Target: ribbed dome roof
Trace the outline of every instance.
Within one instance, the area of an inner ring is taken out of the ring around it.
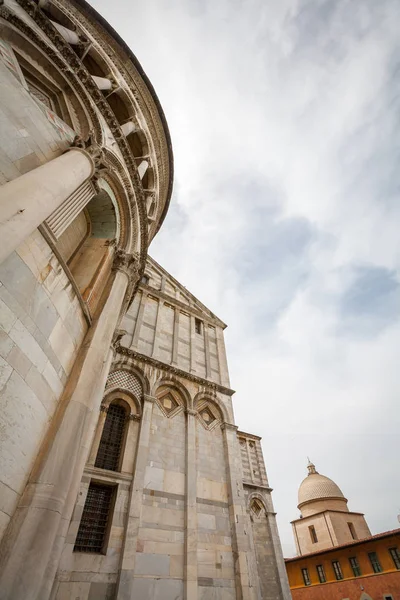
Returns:
[[[298,504],[299,508],[303,504],[311,501],[331,498],[342,499],[347,502],[347,500],[337,484],[329,478],[316,472],[315,467],[311,462],[308,467],[309,471],[308,476],[304,479],[300,485],[298,493]]]

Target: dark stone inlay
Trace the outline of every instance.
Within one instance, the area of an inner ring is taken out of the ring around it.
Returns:
[[[149,488],[144,488],[143,490],[143,494],[155,497],[159,497],[164,498],[175,500],[184,500],[186,496],[179,494],[169,493],[161,491],[148,489]]]
[[[212,500],[201,498],[197,498],[196,501],[199,504],[211,505],[220,507],[225,508],[229,508],[229,504],[226,502]]]

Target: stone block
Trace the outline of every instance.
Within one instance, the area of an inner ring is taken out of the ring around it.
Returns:
[[[32,365],[31,361],[28,358],[20,349],[18,346],[14,346],[14,347],[9,354],[7,358],[7,362],[20,374],[22,378],[25,378],[29,371]]]
[[[45,427],[48,422],[48,416],[42,404],[27,384],[14,369],[0,395],[0,429],[5,432],[0,441],[0,470],[2,481],[17,492],[21,494],[24,483],[29,472],[43,436]]]
[[[12,373],[13,369],[4,359],[0,358],[0,390],[5,386]]]
[[[155,581],[153,600],[183,600],[183,582],[179,580],[169,579],[159,579]]]
[[[66,373],[68,374],[72,366],[76,353],[76,349],[68,332],[60,318],[56,324],[49,338],[49,342],[52,348],[59,360]]]
[[[0,300],[0,325],[7,334],[10,331],[17,319],[17,317],[14,313],[6,304],[6,303]],[[0,292],[4,292],[4,286],[0,285]]]
[[[198,525],[199,529],[215,530],[216,528],[216,518],[214,515],[198,513]]]
[[[35,366],[39,372],[42,372],[47,362],[47,358],[37,342],[21,322],[22,321],[17,320],[9,333],[11,338],[17,346],[22,349],[24,353]]]
[[[88,600],[113,600],[115,596],[115,584],[113,583],[92,582],[90,585],[90,589],[89,593]]]
[[[0,265],[0,280],[15,298],[23,309],[29,314],[31,307],[37,282],[31,271],[17,253],[13,251]]]
[[[40,401],[50,417],[52,416],[56,406],[56,396],[44,377],[37,370],[33,364],[25,379],[26,383],[27,383],[36,396]]]
[[[156,554],[149,554],[141,553],[136,555],[135,574],[142,575],[150,575],[154,576],[161,575],[169,575],[170,569],[170,556],[166,555]]]
[[[0,356],[5,359],[8,355],[14,346],[14,343],[9,336],[8,336],[6,332],[1,329],[0,330]],[[1,310],[1,306],[0,307],[0,312]],[[1,304],[1,300],[0,303]]]

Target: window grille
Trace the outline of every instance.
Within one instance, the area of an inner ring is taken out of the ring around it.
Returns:
[[[110,517],[110,510],[113,491],[113,487],[92,483],[89,487],[87,496],[79,528],[74,548],[74,552],[102,553],[104,549],[105,538]]]
[[[400,552],[398,548],[396,547],[392,547],[394,548],[389,548],[389,551],[393,561],[396,568],[396,569],[400,569]]]
[[[356,557],[350,557],[349,560],[351,566],[353,571],[354,576],[357,577],[361,576],[361,571],[360,566]]]
[[[106,385],[106,390],[113,387],[118,387],[130,391],[134,394],[137,399],[141,399],[142,393],[142,387],[140,382],[136,376],[127,371],[122,370],[118,370],[109,374]]]
[[[309,576],[308,569],[306,568],[302,568],[302,573],[305,586],[310,586],[311,584],[311,582]]]
[[[343,578],[343,576],[341,568],[339,561],[333,561],[332,564],[334,570],[335,576],[337,580],[342,580]]]
[[[377,555],[376,552],[369,552],[368,555],[370,562],[374,572],[378,573],[382,572],[382,568]]]
[[[124,436],[126,420],[126,411],[122,406],[115,404],[110,404],[107,413],[95,463],[95,467],[109,470],[116,471],[120,468],[120,461],[122,446],[124,440]]]
[[[320,583],[324,583],[326,582],[326,578],[323,565],[317,565],[316,567]]]

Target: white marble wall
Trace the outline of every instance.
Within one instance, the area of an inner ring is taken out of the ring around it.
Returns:
[[[74,290],[56,258],[39,231],[35,231],[25,242],[0,265],[0,535],[2,535],[14,511],[63,390],[78,350],[87,329],[87,325]]]

